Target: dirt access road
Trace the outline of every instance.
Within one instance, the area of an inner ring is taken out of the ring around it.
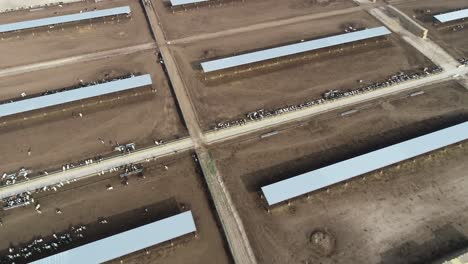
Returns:
[[[244,229],[243,224],[238,215],[237,210],[233,205],[230,194],[225,188],[215,164],[212,160],[210,154],[206,149],[202,138],[202,134],[194,113],[193,107],[186,92],[186,89],[181,79],[179,71],[172,55],[166,45],[166,41],[157,16],[152,5],[149,2],[148,5],[144,5],[150,24],[157,41],[177,98],[190,135],[195,146],[195,148],[205,180],[212,198],[233,257],[236,263],[255,264],[256,260]]]

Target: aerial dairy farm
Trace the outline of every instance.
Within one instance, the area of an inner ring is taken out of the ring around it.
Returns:
[[[71,0],[5,1],[0,6],[0,264],[45,263],[119,263],[143,264],[164,263],[269,264],[273,263],[452,264],[467,263],[468,239],[468,33],[468,3],[463,0],[319,0]]]

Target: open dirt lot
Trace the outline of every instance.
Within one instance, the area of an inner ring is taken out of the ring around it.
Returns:
[[[465,24],[465,29],[457,31],[453,31],[453,25],[458,25],[461,23],[448,23],[452,26],[434,26],[432,18],[434,14],[444,13],[452,11],[462,8],[468,8],[468,3],[463,0],[448,0],[444,1],[430,0],[418,0],[416,1],[398,1],[395,6],[412,17],[415,16],[417,21],[429,30],[429,37],[441,46],[457,59],[464,57],[468,57],[468,47],[467,26],[466,21],[461,24]],[[423,13],[428,10],[432,13]]]
[[[22,91],[30,95],[76,85],[82,80],[88,82],[121,76],[130,72],[151,74],[154,86],[135,89],[131,91],[113,94],[83,101],[7,117],[0,118],[0,149],[5,153],[0,162],[0,171],[15,171],[22,167],[30,168],[36,171],[53,167],[102,154],[111,153],[118,142],[122,144],[134,142],[138,148],[154,144],[154,139],[167,141],[187,136],[187,132],[179,114],[176,103],[163,70],[154,51],[147,51],[134,54],[53,69],[34,72],[2,79],[0,86],[0,99],[18,97]],[[27,153],[30,148],[31,156]],[[81,112],[83,117],[78,117]]]
[[[426,156],[363,177],[311,194],[309,199],[302,197],[294,200],[291,206],[284,205],[274,208],[269,214],[265,209],[266,203],[261,200],[259,191],[261,186],[287,178],[407,139],[468,120],[468,91],[456,83],[450,82],[423,88],[425,94],[412,97],[402,94],[380,99],[356,107],[360,112],[341,118],[340,113],[350,109],[325,114],[301,123],[279,129],[277,135],[262,139],[258,135],[247,137],[212,147],[213,155],[242,218],[252,245],[260,263],[426,263],[435,256],[468,244],[467,185],[466,172],[468,168],[468,143],[464,143],[462,148],[454,146],[430,156]],[[324,230],[335,238],[335,248],[329,257],[323,256],[308,242],[310,234],[316,230]]]
[[[38,11],[19,11],[0,14],[0,24],[10,23],[53,16],[77,13],[83,10],[103,9],[128,5],[132,8],[132,18],[120,18],[118,23],[116,19],[108,18],[104,20],[100,19],[95,21],[60,25],[52,29],[44,28],[34,29],[10,33],[1,34],[0,47],[3,52],[0,56],[0,69],[20,65],[67,57],[105,50],[124,47],[152,42],[153,40],[146,21],[143,10],[138,0],[114,0],[95,3],[93,1],[81,2],[68,5],[51,7]]]
[[[174,39],[206,33],[210,33],[265,22],[289,18],[296,16],[326,12],[356,6],[352,0],[291,0],[287,1],[277,0],[263,0],[259,1],[251,0],[233,0],[220,1],[214,1],[216,4],[201,6],[198,9],[196,6],[188,7],[187,11],[179,10],[173,13],[171,8],[167,6],[166,1],[155,0],[151,0],[161,21],[167,39]]]
[[[129,178],[129,184],[125,186],[121,184],[118,174],[108,174],[104,176],[95,177],[64,186],[56,192],[48,192],[36,194],[34,199],[41,204],[42,214],[37,214],[32,206],[14,209],[0,213],[4,223],[0,230],[1,237],[0,244],[1,253],[10,246],[28,242],[34,238],[41,237],[47,238],[54,233],[61,233],[68,230],[73,225],[88,225],[83,242],[86,241],[124,231],[152,221],[170,216],[186,210],[192,210],[198,231],[198,237],[189,236],[181,241],[176,241],[173,247],[167,244],[151,249],[148,255],[143,252],[133,254],[123,258],[124,263],[230,263],[230,256],[227,252],[223,236],[217,226],[216,216],[212,212],[203,178],[189,153],[183,153],[172,157],[145,164],[145,179],[134,176]],[[95,224],[101,218],[108,220],[108,224]],[[111,191],[106,191],[107,184],[115,188]],[[57,207],[61,210],[63,214],[56,214]],[[117,260],[110,263],[121,263]],[[168,171],[163,166],[169,166]],[[149,209],[146,214],[144,208]]]
[[[409,70],[416,70],[432,64],[428,59],[393,34],[389,40],[354,49],[350,47],[337,55],[322,54],[306,62],[251,74],[234,80],[218,81],[214,83],[205,81],[200,68],[200,62],[263,48],[281,45],[285,43],[295,42],[305,39],[319,38],[344,32],[345,25],[353,24],[358,27],[371,27],[382,26],[374,18],[363,12],[356,12],[350,14],[316,21],[302,23],[228,37],[193,43],[189,45],[177,45],[171,46],[190,96],[195,106],[199,121],[203,129],[207,130],[213,127],[216,123],[244,116],[246,113],[260,109],[266,109],[301,103],[308,100],[320,98],[323,93],[332,89],[345,89],[356,88],[360,85],[357,80],[363,80],[361,85],[383,80],[400,71]]]
[[[78,2],[82,0],[63,0],[59,1],[53,0],[24,0],[20,2],[19,1],[11,0],[3,0],[0,4],[0,12],[10,11],[16,9],[33,8],[42,7],[48,5],[55,5],[61,3],[61,4],[65,3],[69,3]]]

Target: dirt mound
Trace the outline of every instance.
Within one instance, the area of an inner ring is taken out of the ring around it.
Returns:
[[[311,233],[309,241],[311,245],[313,250],[319,254],[325,256],[329,256],[334,253],[336,244],[336,242],[335,238],[330,232],[322,230],[316,230]]]

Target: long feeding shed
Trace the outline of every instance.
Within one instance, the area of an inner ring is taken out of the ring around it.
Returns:
[[[12,115],[24,112],[31,111],[53,106],[90,98],[108,94],[146,86],[152,84],[151,75],[147,74],[146,75],[136,76],[130,78],[112,81],[106,83],[98,84],[57,93],[36,97],[26,99],[0,105],[0,117]]]
[[[468,138],[468,121],[460,124],[428,134],[396,144],[343,161],[300,175],[262,187],[261,189],[269,206],[277,204],[288,200],[320,189],[361,175],[426,153],[460,142]]]
[[[35,264],[57,264],[61,263],[65,264],[96,264],[106,262],[125,255],[186,235],[196,232],[196,228],[193,216],[191,211],[187,211],[131,230],[121,233],[78,247],[32,262]]]
[[[383,26],[374,28],[351,32],[334,36],[292,44],[239,55],[200,63],[204,73],[207,73],[231,68],[250,64],[288,56],[325,48],[354,42],[374,38],[384,36],[391,34],[390,30]]]
[[[0,33],[5,33],[15,31],[35,28],[75,22],[86,20],[106,17],[120,15],[127,15],[131,13],[131,10],[129,6],[122,6],[124,7],[109,8],[111,9],[96,10],[92,11],[53,17],[24,21],[6,24],[0,25]]]

